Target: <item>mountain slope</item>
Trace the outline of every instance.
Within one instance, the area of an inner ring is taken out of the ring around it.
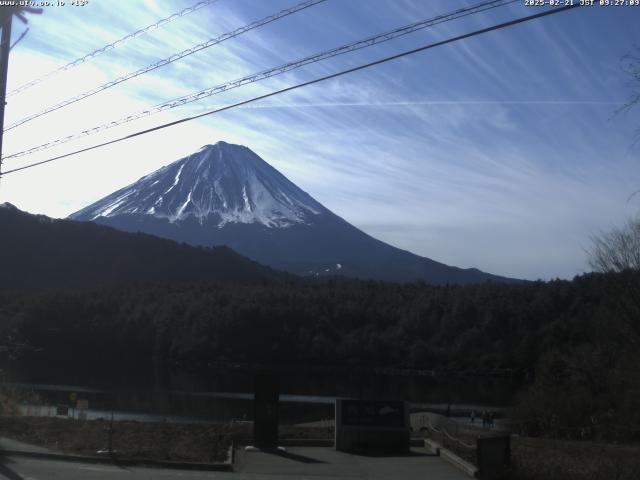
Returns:
[[[3,253],[2,267],[0,271],[0,288],[84,287],[128,284],[138,282],[228,281],[250,283],[281,281],[291,277],[287,274],[274,271],[243,257],[226,247],[198,248],[143,234],[126,233],[108,227],[66,220],[55,220],[45,216],[28,214],[9,204],[2,204],[0,208],[0,249]]]
[[[206,221],[221,227],[229,223],[260,224],[270,227],[284,228],[299,223],[304,223],[311,217],[327,210],[246,147],[220,143],[213,145],[206,145],[198,152],[162,168],[142,178],[138,181],[71,215],[70,219],[83,220],[95,220],[126,215],[147,215],[174,223],[190,218],[196,218],[201,224]]]
[[[71,215],[71,219],[96,222],[127,231],[141,231],[195,245],[226,245],[256,261],[301,275],[339,274],[347,276],[395,281],[421,280],[438,284],[510,280],[473,269],[452,267],[393,247],[371,237],[328,210],[246,147],[218,142],[158,170]]]

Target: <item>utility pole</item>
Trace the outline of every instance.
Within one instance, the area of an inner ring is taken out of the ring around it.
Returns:
[[[4,119],[6,100],[7,79],[9,54],[10,50],[11,31],[13,14],[9,14],[4,20],[2,27],[2,31],[0,49],[0,179],[2,175],[2,151],[3,141]]]
[[[43,9],[30,7],[16,6],[5,7],[0,7],[0,25],[2,30],[0,48],[0,179],[2,176],[2,160],[3,144],[4,116],[5,110],[9,54],[11,47],[10,42],[13,17],[15,14],[22,23],[27,24],[28,22],[24,13],[41,14]],[[24,36],[24,32],[19,40]]]

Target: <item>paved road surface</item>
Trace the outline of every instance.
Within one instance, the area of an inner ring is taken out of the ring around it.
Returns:
[[[23,457],[6,457],[1,459],[0,470],[0,480],[6,480],[120,480],[164,480],[177,479],[188,480],[229,479],[236,478],[233,473],[185,471],[131,467],[119,467],[107,465],[75,463],[75,462],[34,459]]]
[[[437,457],[426,454],[423,450],[415,449],[410,456],[392,457],[377,457],[350,455],[335,451],[331,448],[309,447],[290,447],[285,453],[277,454],[239,451],[237,457],[237,468],[235,473],[221,472],[184,471],[152,468],[125,467],[34,459],[23,457],[7,457],[0,459],[0,480],[155,480],[181,479],[186,480],[273,480],[287,478],[295,479],[332,480],[342,479],[411,480],[468,480],[467,476],[452,466]]]
[[[280,454],[240,451],[237,456],[237,472],[247,475],[247,478],[265,479],[289,477],[289,478],[322,480],[330,479],[421,480],[469,480],[467,476],[459,470],[434,455],[429,454],[423,449],[413,448],[410,456],[380,457],[347,454],[336,451],[332,448],[308,447],[291,447],[284,453]],[[258,472],[264,476],[252,477]]]

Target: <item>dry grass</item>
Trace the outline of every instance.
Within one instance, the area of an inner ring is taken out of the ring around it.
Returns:
[[[640,445],[626,445],[602,444],[590,442],[566,441],[513,437],[512,442],[512,463],[514,471],[514,478],[518,480],[635,480],[640,479]]]
[[[225,425],[143,423],[131,421],[119,421],[113,423],[113,448],[121,458],[132,458],[213,463],[226,461],[231,440],[239,433],[233,426]],[[6,417],[0,417],[0,430],[3,435],[23,442],[71,454],[86,455],[96,455],[96,451],[107,448],[109,422],[101,421],[78,421],[65,419],[38,417]]]

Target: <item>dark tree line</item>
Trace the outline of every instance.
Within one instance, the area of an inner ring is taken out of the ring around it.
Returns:
[[[528,434],[570,438],[600,438],[629,439],[640,433],[640,417],[637,398],[640,393],[640,364],[637,358],[640,335],[640,271],[586,274],[571,281],[531,282],[515,284],[490,283],[462,286],[439,286],[339,280],[271,285],[192,284],[179,286],[165,284],[116,289],[27,292],[0,290],[0,324],[3,330],[33,347],[24,355],[38,355],[47,363],[82,362],[102,369],[107,362],[111,371],[123,370],[134,361],[196,369],[227,363],[289,365],[337,368],[388,367],[432,369],[442,373],[488,374],[508,370],[528,381],[530,388],[522,397],[516,413],[521,431]]]
[[[640,273],[625,272],[617,274],[589,274],[570,281],[534,282],[515,284],[490,283],[465,286],[430,286],[422,284],[403,285],[339,280],[316,283],[253,286],[210,284],[176,286],[160,285],[121,289],[47,291],[38,293],[0,292],[2,323],[45,352],[59,356],[69,352],[83,352],[96,359],[111,355],[154,359],[158,362],[198,367],[223,361],[254,363],[290,363],[326,365],[388,366],[465,371],[488,371],[498,369],[530,370],[543,353],[556,349],[566,350],[603,341],[625,341],[626,335],[617,339],[613,321],[627,300],[626,282],[640,280]]]

